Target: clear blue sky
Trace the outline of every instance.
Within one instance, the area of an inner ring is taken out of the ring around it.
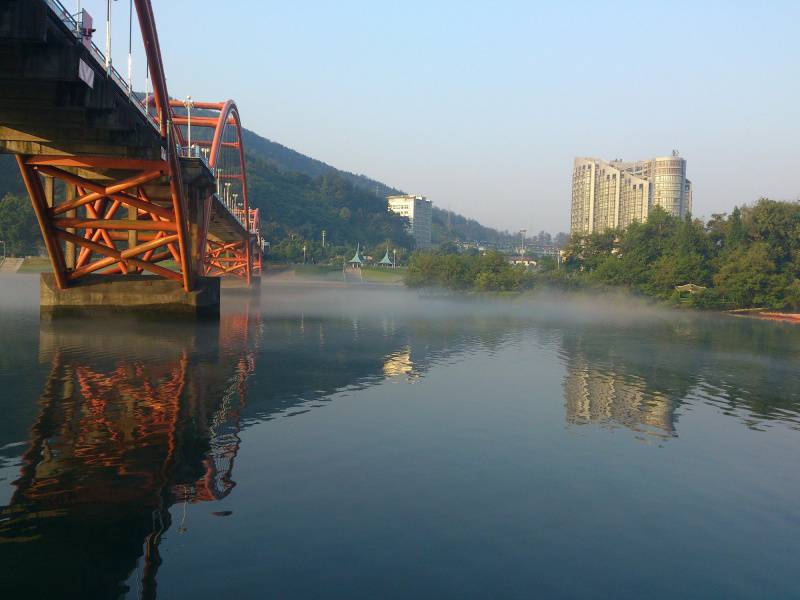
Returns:
[[[439,206],[456,210],[499,228],[560,231],[568,229],[572,159],[578,155],[631,159],[647,158],[680,149],[695,187],[695,213],[703,217],[767,195],[790,200],[800,195],[798,159],[800,79],[799,2],[480,2],[283,2],[244,0],[153,0],[172,96],[202,99],[236,98],[246,126],[266,137],[343,169],[362,173],[409,192],[425,194]],[[124,67],[127,42],[127,0],[116,2],[114,63]],[[104,32],[105,1],[89,0],[83,2],[95,15],[100,46]]]

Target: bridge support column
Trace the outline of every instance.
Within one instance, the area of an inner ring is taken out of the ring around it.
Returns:
[[[249,284],[246,279],[238,277],[221,277],[221,287],[224,292],[242,293],[253,295],[260,296],[261,292],[261,277],[256,275],[251,275]]]
[[[100,312],[107,314],[132,313],[150,318],[181,316],[192,318],[218,318],[220,305],[220,279],[211,277],[197,277],[195,289],[187,293],[183,290],[182,282],[145,275],[88,275],[65,289],[59,289],[53,273],[42,273],[40,285],[40,304],[42,317],[49,318],[64,315],[95,316]]]

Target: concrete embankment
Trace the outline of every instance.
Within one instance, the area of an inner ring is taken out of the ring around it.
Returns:
[[[24,258],[5,258],[0,264],[0,273],[16,273],[22,266],[25,260]]]

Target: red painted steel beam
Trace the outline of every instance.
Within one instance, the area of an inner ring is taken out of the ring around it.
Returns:
[[[44,242],[50,258],[57,286],[62,290],[67,287],[66,274],[66,266],[61,248],[56,239],[55,233],[47,209],[47,205],[41,180],[33,168],[26,164],[26,158],[20,155],[15,156],[26,188],[31,199],[34,211],[41,230]]]
[[[192,127],[203,127],[216,128],[220,121],[214,117],[203,117],[193,116],[191,120]],[[188,126],[189,120],[187,117],[181,116],[175,116],[172,121],[177,125]],[[235,125],[235,121],[231,119],[226,124]]]
[[[93,219],[69,218],[59,218],[51,220],[53,224],[63,228],[86,228],[95,229],[118,230],[155,231],[166,231],[177,232],[179,228],[179,224],[167,221],[149,221]]]
[[[175,151],[175,143],[182,140],[181,130],[172,122],[172,112],[157,30],[150,0],[133,0],[135,4],[153,84],[154,95],[159,113],[162,137],[165,141],[170,178],[170,186],[174,212],[178,227],[181,271],[184,291],[191,291],[194,286],[194,277],[189,256],[189,242],[186,201],[183,187],[182,174],[179,161]]]
[[[43,165],[57,167],[88,168],[148,171],[158,171],[165,172],[168,168],[168,164],[164,161],[133,159],[114,157],[92,156],[56,156],[41,155],[28,158],[25,163],[32,166]]]
[[[192,101],[193,108],[204,110],[215,110],[219,111],[223,109],[225,103],[219,102],[208,102]],[[185,108],[185,102],[180,100],[174,99],[170,99],[170,106],[177,108]]]

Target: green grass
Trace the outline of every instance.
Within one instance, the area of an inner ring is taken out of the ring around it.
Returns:
[[[342,267],[339,265],[294,265],[294,272],[297,277],[319,279],[326,279],[341,278]]]
[[[46,257],[27,257],[18,271],[18,273],[31,273],[46,272],[51,270],[51,266],[50,259]]]
[[[402,282],[407,269],[404,267],[399,267],[395,269],[380,267],[364,267],[362,270],[362,275],[364,280],[370,282],[393,284],[398,284]]]

